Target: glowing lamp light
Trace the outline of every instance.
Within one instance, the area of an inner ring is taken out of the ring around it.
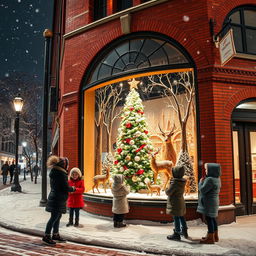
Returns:
[[[22,142],[22,146],[25,147],[27,146],[27,142]]]
[[[23,106],[24,102],[22,98],[20,97],[15,97],[15,99],[13,101],[14,107],[16,112],[18,112],[18,113],[22,111]]]

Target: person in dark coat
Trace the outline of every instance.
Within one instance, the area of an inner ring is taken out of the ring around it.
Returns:
[[[182,235],[186,238],[188,238],[187,227],[186,221],[184,216],[186,212],[186,207],[184,197],[184,192],[186,183],[186,179],[182,177],[185,175],[185,170],[183,166],[177,166],[173,168],[172,169],[173,179],[170,180],[170,183],[168,187],[165,191],[166,195],[168,196],[167,199],[167,207],[166,212],[167,214],[171,214],[173,216],[175,229],[173,231],[175,232],[171,235],[167,235],[167,239],[172,240],[181,240],[180,234],[181,235]]]
[[[126,224],[124,223],[123,222],[125,214],[129,212],[129,205],[128,201],[127,196],[130,192],[129,188],[123,183],[124,179],[123,175],[121,174],[115,174],[117,175],[113,175],[113,184],[111,189],[112,195],[113,193],[112,211],[114,215],[113,217],[114,225],[115,228],[119,228],[126,227]]]
[[[35,164],[34,168],[33,166],[33,171],[35,179],[34,178],[34,183],[37,184],[37,179],[39,171],[39,167],[38,164]]]
[[[75,214],[75,222],[74,226],[79,228],[79,215],[80,209],[84,207],[83,194],[85,189],[84,186],[84,181],[82,178],[82,174],[79,168],[75,167],[71,169],[70,173],[70,177],[68,182],[70,186],[74,186],[77,190],[74,192],[70,192],[68,198],[67,205],[69,208],[69,222],[65,225],[68,227],[73,225],[74,212]]]
[[[216,218],[218,216],[219,200],[219,194],[221,186],[221,179],[220,181],[221,169],[220,164],[214,163],[205,163],[205,172],[206,176],[201,178],[199,184],[199,194],[197,212],[198,212],[204,215],[207,223],[208,231],[207,235],[200,240],[200,243],[205,244],[213,244],[219,241],[218,232],[218,228]]]
[[[10,171],[10,183],[12,183],[14,174],[15,167],[15,163],[14,160],[10,166],[9,173]]]
[[[62,242],[66,241],[60,237],[59,232],[59,227],[60,221],[62,214],[66,213],[66,204],[68,197],[68,192],[75,192],[75,187],[68,186],[68,175],[67,171],[68,167],[68,158],[60,157],[53,155],[48,158],[47,163],[47,168],[52,168],[49,175],[50,179],[50,185],[51,189],[49,194],[47,203],[46,207],[46,211],[51,212],[51,216],[47,223],[44,237],[41,239],[48,244],[53,245],[57,243],[54,241]],[[53,234],[51,238],[51,231],[53,231]]]
[[[8,173],[10,169],[10,167],[8,163],[8,162],[7,160],[3,166],[2,165],[1,171],[2,169],[3,181],[3,185],[6,185]]]

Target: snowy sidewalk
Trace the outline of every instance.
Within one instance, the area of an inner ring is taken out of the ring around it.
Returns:
[[[172,224],[161,224],[153,222],[139,221],[127,221],[128,227],[121,229],[114,229],[111,218],[100,217],[91,215],[81,210],[80,224],[84,227],[79,228],[71,227],[65,227],[68,220],[68,214],[62,215],[60,231],[61,235],[70,241],[122,249],[133,250],[168,255],[256,255],[256,215],[237,218],[237,222],[227,225],[219,226],[220,242],[213,245],[202,245],[195,241],[183,240],[179,242],[166,240],[166,236],[171,233],[173,228]],[[26,233],[42,236],[47,222],[50,215],[46,210],[38,205],[41,198],[41,179],[37,185],[28,180],[21,183],[23,193],[11,192],[9,187],[0,191],[0,200],[1,204],[0,211],[0,225],[7,228]],[[200,220],[188,221],[189,235],[193,238],[199,238],[206,234],[207,227]]]

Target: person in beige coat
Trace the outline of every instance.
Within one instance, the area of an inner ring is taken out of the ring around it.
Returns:
[[[127,225],[123,222],[125,214],[129,212],[129,206],[127,196],[130,192],[123,182],[124,178],[123,179],[123,175],[119,174],[112,176],[113,180],[113,183],[111,191],[112,191],[113,197],[112,211],[114,215],[113,218],[114,223],[114,227],[117,228],[125,227]]]

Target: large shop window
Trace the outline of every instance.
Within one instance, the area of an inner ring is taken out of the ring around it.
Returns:
[[[182,69],[178,70],[161,71],[145,74],[140,76],[123,78],[113,83],[89,89],[84,93],[84,165],[85,172],[93,170],[92,176],[104,173],[108,175],[123,174],[134,195],[140,195],[148,192],[153,184],[158,185],[163,191],[172,176],[171,168],[176,165],[184,165],[187,180],[186,193],[187,199],[195,199],[197,195],[197,178],[198,174],[197,155],[196,111],[195,104],[195,85],[193,69]],[[159,198],[165,197],[165,193],[161,191]],[[93,184],[87,184],[92,188]]]
[[[256,7],[244,6],[243,7],[239,7],[233,10],[227,17],[225,21],[226,24],[230,18],[231,20],[231,26],[233,30],[234,34],[234,38],[236,50],[239,53],[252,54],[256,54]]]
[[[126,183],[130,186],[133,196],[151,198],[146,194],[153,190],[152,196],[161,199],[166,197],[164,190],[172,176],[172,166],[181,165],[185,166],[186,186],[186,199],[197,199],[198,160],[197,143],[197,132],[194,67],[189,57],[177,43],[157,35],[135,35],[113,43],[112,47],[99,54],[91,68],[84,86],[83,125],[83,161],[85,177],[85,184],[88,192],[99,193],[95,182],[107,180],[111,185],[111,175],[116,174],[123,174]],[[101,187],[100,192],[111,196],[110,188],[105,191]]]

